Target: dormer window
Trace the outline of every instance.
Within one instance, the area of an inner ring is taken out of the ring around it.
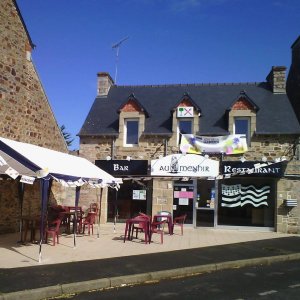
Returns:
[[[246,138],[248,146],[250,143],[250,117],[235,117],[234,120],[233,129],[233,133],[235,134],[244,135]]]
[[[124,122],[124,146],[131,147],[136,146],[138,145],[139,135],[139,119],[125,119]]]
[[[179,132],[182,134],[192,134],[193,130],[192,131],[193,124],[192,119],[180,119],[179,122]]]
[[[178,119],[178,144],[180,140],[180,134],[193,134],[193,119],[189,118],[190,119]]]
[[[125,147],[138,147],[139,145],[141,135],[144,131],[145,125],[145,120],[148,115],[146,110],[141,103],[137,100],[133,94],[131,94],[124,103],[120,106],[118,110],[119,116],[119,136],[116,142],[116,146]]]
[[[250,146],[251,138],[254,133],[256,129],[256,114],[259,108],[246,93],[245,91],[241,91],[237,98],[234,101],[228,109],[229,115],[229,120],[228,129],[231,134],[236,134],[245,135],[247,142],[248,146]]]
[[[180,134],[196,134],[199,130],[199,119],[201,111],[197,104],[193,100],[186,92],[178,103],[172,110],[172,130],[173,134],[170,140],[170,145],[174,146],[178,146],[180,139]]]

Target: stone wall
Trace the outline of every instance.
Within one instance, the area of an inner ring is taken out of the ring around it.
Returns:
[[[34,185],[25,185],[23,204],[22,207],[19,200],[18,195],[18,182],[9,178],[2,178],[0,181],[0,210],[1,214],[0,221],[0,233],[16,232],[20,229],[21,209],[22,209],[22,216],[35,215],[40,215],[40,204],[39,183],[35,181]]]
[[[0,136],[11,139],[29,143],[63,152],[67,152],[67,147],[48,100],[34,65],[31,59],[32,42],[13,0],[0,0],[0,99],[1,103],[0,108]],[[9,180],[2,176],[0,183],[0,209],[0,233],[17,231],[19,227],[20,207],[18,196],[18,186],[16,181]],[[23,214],[34,214],[39,213],[40,207],[39,184],[37,181],[33,186],[29,185],[25,185],[25,190],[23,210]]]
[[[27,34],[12,0],[1,0],[0,5],[0,86],[0,98],[1,102],[0,111],[0,136],[34,144],[63,152],[67,152],[67,148],[44,91],[36,70],[30,58],[28,60],[28,48],[30,44]]]
[[[155,214],[159,212],[160,211],[168,211],[172,212],[173,210],[173,182],[172,180],[168,180],[154,179],[153,182],[153,196],[152,209],[152,213]]]
[[[288,164],[285,177],[278,182],[277,189],[277,231],[287,233],[300,233],[300,161],[293,160]],[[286,207],[283,201],[287,199],[297,199],[297,207]]]
[[[295,143],[297,136],[281,136],[261,135],[257,136],[256,134],[251,140],[251,144],[248,150],[243,156],[248,160],[256,160],[261,161],[262,157],[266,157],[268,161],[272,161],[276,158],[283,157],[283,156],[289,159],[293,157],[293,147]],[[233,157],[229,156],[225,159],[231,160],[235,160],[240,157]]]
[[[157,159],[160,155],[164,155],[165,147],[163,138],[159,137],[147,137],[142,136],[140,140],[140,147],[129,147],[115,146],[114,151],[112,150],[113,144],[113,137],[81,137],[80,142],[80,156],[84,157],[93,162],[97,159],[106,159],[107,156],[114,156],[114,159],[126,159],[127,156],[129,156],[133,159]],[[167,153],[169,154],[178,152],[178,147],[173,147],[167,146]]]
[[[277,184],[277,210],[275,223],[277,224],[276,229],[279,232],[294,233],[300,233],[300,201],[299,197],[300,193],[300,162],[293,159],[295,146],[296,136],[287,136],[255,135],[251,141],[251,145],[248,152],[243,156],[250,161],[261,161],[262,157],[266,157],[268,161],[273,161],[277,158],[281,158],[285,157],[288,161],[286,172],[286,177],[280,179]],[[147,159],[149,160],[156,159],[165,152],[165,145],[164,140],[160,137],[142,137],[140,146],[133,148],[115,147],[114,154],[114,159],[126,159],[127,155],[134,159]],[[108,156],[111,156],[112,150],[113,138],[89,137],[82,137],[80,143],[80,156],[84,156],[93,162],[97,159],[104,159]],[[162,210],[167,210],[172,211],[173,191],[173,181],[153,179],[153,196],[152,211],[155,212]],[[298,206],[294,208],[286,208],[283,204],[283,200],[289,196],[298,199]],[[178,153],[178,147],[167,147],[167,155],[174,153]],[[237,160],[242,156],[225,156],[223,160]],[[105,209],[103,209],[102,214],[106,215]],[[103,217],[101,222],[105,222],[105,217]],[[105,207],[106,198],[103,201]],[[86,196],[88,199],[89,191]]]
[[[262,135],[258,136],[254,136],[251,141],[251,144],[248,150],[244,155],[245,158],[250,161],[256,160],[261,161],[262,157],[266,157],[268,161],[273,161],[275,158],[284,157],[289,160],[293,157],[294,146],[297,139],[297,136],[279,136]],[[140,147],[115,147],[114,155],[114,159],[126,159],[127,155],[134,159],[149,159],[147,160],[157,159],[160,155],[164,155],[165,149],[164,139],[160,137],[148,137],[150,138],[141,137]],[[104,138],[98,137],[81,137],[80,144],[80,156],[84,157],[93,162],[97,159],[104,159],[108,156],[112,156],[112,150],[113,138],[105,137]],[[167,146],[167,155],[179,152],[179,147],[173,147]],[[240,158],[240,156],[226,156],[223,160],[236,160]]]

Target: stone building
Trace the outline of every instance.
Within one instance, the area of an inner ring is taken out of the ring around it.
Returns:
[[[300,35],[292,45],[291,47],[292,51],[292,59],[291,64],[288,75],[287,82],[287,93],[290,100],[293,106],[299,121],[300,121]]]
[[[98,73],[98,92],[95,100],[79,133],[80,141],[80,154],[115,176],[122,176],[124,181],[119,192],[109,191],[103,200],[102,222],[121,221],[142,212],[153,215],[160,211],[169,211],[174,215],[187,214],[186,223],[196,226],[247,228],[285,232],[300,232],[300,211],[299,207],[300,183],[300,164],[295,151],[299,142],[300,128],[295,112],[286,94],[286,67],[274,66],[263,83],[198,84],[121,86],[115,85],[110,75],[104,72]],[[213,144],[217,137],[225,138],[232,135],[243,134],[246,138],[248,151],[242,154],[209,153],[209,157],[182,153],[180,145],[184,132]],[[219,163],[218,174],[194,173],[197,175],[184,175],[177,170],[210,170],[215,162]],[[160,166],[159,172],[154,171],[156,165]]]
[[[36,145],[63,152],[67,152],[67,147],[56,120],[31,57],[34,46],[26,27],[16,1],[10,0],[0,0],[0,99],[1,103],[0,110],[0,133],[1,137],[7,138]],[[18,182],[13,180],[9,180],[9,176],[1,175],[0,189],[0,232],[9,232],[17,230],[20,216],[20,204],[18,198]],[[25,186],[24,213],[33,213],[39,211],[39,186],[36,184]]]

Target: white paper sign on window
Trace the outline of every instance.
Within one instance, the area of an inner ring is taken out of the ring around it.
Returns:
[[[185,205],[185,206],[189,205],[189,199],[187,198],[179,198],[179,200],[178,204],[181,205]]]
[[[133,190],[133,194],[132,199],[135,200],[146,200],[146,190]]]

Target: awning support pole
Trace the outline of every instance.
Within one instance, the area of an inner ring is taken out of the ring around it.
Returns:
[[[49,183],[49,179],[42,178],[40,181],[41,195],[41,207],[40,226],[40,234],[39,253],[39,263],[43,262],[42,261],[42,244],[44,240],[45,217],[46,215],[47,205],[49,192],[49,188],[50,184]]]
[[[80,194],[80,188],[81,188],[80,186],[76,186],[75,199],[75,207],[74,224],[74,229],[73,227],[74,235],[74,250],[76,247],[76,241],[77,225],[77,210],[79,202]]]
[[[98,224],[97,237],[98,239],[100,236],[100,227],[101,211],[102,197],[103,193],[103,189],[101,186],[100,191],[99,206],[98,220]]]
[[[22,219],[23,215],[23,204],[24,198],[25,184],[22,182],[18,182],[18,192],[20,207],[20,226],[19,224],[20,239],[19,243],[22,243],[23,241],[22,233],[23,231],[23,223]]]
[[[115,201],[114,206],[115,210],[114,208],[115,213],[114,220],[114,233],[116,233],[116,226],[118,215],[118,208],[117,206],[118,202],[117,204],[118,200],[117,202],[118,196],[118,191],[116,188],[115,193],[116,193],[115,196]]]

